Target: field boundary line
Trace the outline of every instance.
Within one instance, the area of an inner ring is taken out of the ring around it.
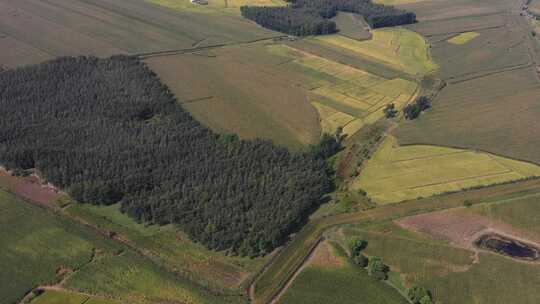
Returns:
[[[278,35],[270,37],[257,39],[248,41],[238,42],[229,42],[218,44],[201,47],[188,48],[148,52],[130,54],[131,56],[136,57],[140,59],[144,59],[156,57],[172,56],[176,55],[180,55],[193,53],[201,51],[214,49],[231,46],[246,45],[257,43],[258,42],[272,40],[289,37],[284,35]]]

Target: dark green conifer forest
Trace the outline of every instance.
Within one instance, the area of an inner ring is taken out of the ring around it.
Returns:
[[[176,102],[175,98],[150,69],[133,57],[116,56],[108,59],[99,59],[91,57],[69,57],[0,73],[0,164],[12,170],[36,168],[46,180],[67,191],[77,200],[84,203],[105,204],[121,203],[121,210],[138,221],[156,224],[175,223],[193,238],[210,248],[253,256],[266,253],[282,243],[291,232],[300,226],[308,214],[331,187],[327,165],[321,156],[329,153],[316,149],[317,153],[292,153],[265,140],[241,140],[234,136],[216,134],[200,124]],[[322,149],[334,149],[335,145],[326,143]]]

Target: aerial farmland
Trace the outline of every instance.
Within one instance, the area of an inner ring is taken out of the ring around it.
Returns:
[[[533,0],[293,0],[0,0],[0,284],[0,304],[160,304],[164,303],[299,304],[475,304],[540,304],[540,146],[538,122],[540,87],[540,2]]]

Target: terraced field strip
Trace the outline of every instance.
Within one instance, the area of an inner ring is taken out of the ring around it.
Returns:
[[[480,35],[479,33],[475,32],[466,32],[455,36],[447,40],[448,43],[461,45],[467,43],[475,38]]]
[[[525,181],[488,187],[416,200],[382,206],[367,211],[348,214],[342,214],[312,221],[304,227],[273,261],[270,265],[251,286],[250,293],[253,303],[258,304],[270,303],[281,291],[318,243],[324,231],[335,226],[350,223],[389,220],[395,219],[411,215],[458,207],[462,207],[465,200],[475,204],[494,201],[528,194],[532,191],[540,191],[540,180],[534,179]]]
[[[390,29],[377,29],[372,31],[372,40],[360,41],[339,35],[321,36],[313,38],[313,41],[322,44],[326,44],[345,49],[353,52],[360,56],[375,62],[383,64],[391,68],[405,72],[411,75],[423,75],[432,72],[437,69],[437,65],[432,61],[429,51],[429,45],[422,36],[412,31],[401,28],[394,28]]]
[[[286,69],[303,71],[305,75],[310,75],[312,80],[307,84],[298,84],[309,89],[314,96],[310,98],[312,103],[318,109],[321,120],[321,126],[324,132],[333,133],[339,127],[343,127],[345,134],[352,135],[365,125],[373,123],[384,116],[382,109],[388,104],[394,103],[399,111],[414,95],[417,89],[417,83],[400,78],[387,79],[350,66],[333,61],[284,45],[268,45],[269,52],[288,59],[281,65]]]
[[[375,154],[373,158],[369,160],[359,176],[352,184],[352,189],[362,189],[367,192],[369,196],[379,204],[387,204],[446,192],[522,179],[540,175],[540,167],[535,165],[485,153],[459,149],[422,145],[398,146],[394,137],[389,136]]]

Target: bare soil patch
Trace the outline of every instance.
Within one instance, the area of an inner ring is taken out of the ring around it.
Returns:
[[[408,217],[395,221],[396,224],[403,228],[412,230],[417,232],[426,233],[436,238],[448,241],[451,245],[462,248],[477,251],[478,248],[473,243],[482,235],[488,233],[495,233],[531,243],[538,240],[525,240],[523,237],[524,233],[512,226],[504,222],[487,217],[470,213],[467,209],[458,210],[442,211],[423,214]]]
[[[314,252],[308,261],[308,265],[314,266],[327,267],[340,267],[344,266],[344,261],[338,257],[335,256],[332,247],[328,241],[322,241],[319,245]]]
[[[19,177],[13,176],[3,168],[0,167],[0,187],[4,187],[15,194],[23,198],[28,200],[50,208],[57,208],[56,202],[63,194],[50,184],[44,184],[42,180],[35,174],[25,177]]]

